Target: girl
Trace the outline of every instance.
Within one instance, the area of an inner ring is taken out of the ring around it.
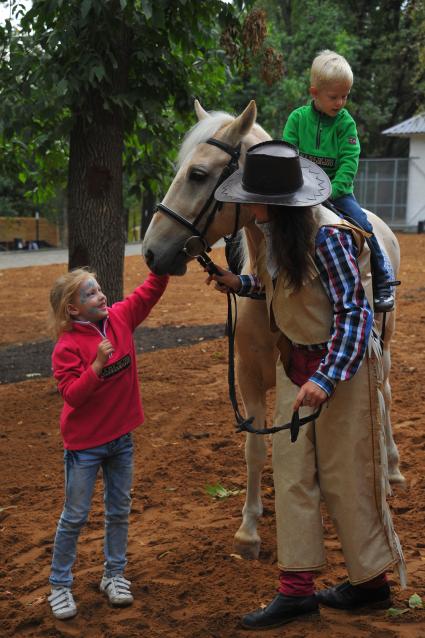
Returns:
[[[88,516],[97,473],[101,466],[103,474],[105,511],[104,572],[99,589],[106,594],[111,604],[120,606],[129,605],[133,602],[129,581],[122,575],[127,562],[126,555],[133,460],[132,432],[144,419],[138,384],[133,333],[162,295],[168,283],[168,276],[158,276],[151,273],[142,285],[123,301],[108,306],[95,274],[84,269],[76,269],[59,278],[51,289],[51,321],[57,341],[52,355],[53,373],[64,402],[60,424],[64,444],[65,486],[65,505],[58,524],[54,545],[50,579],[52,590],[48,599],[55,617],[61,619],[72,618],[78,612],[71,591],[73,578],[71,569],[76,557],[76,549],[79,533]]]

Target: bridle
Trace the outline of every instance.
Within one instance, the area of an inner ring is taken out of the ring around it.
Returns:
[[[214,194],[219,185],[239,168],[239,163],[241,148],[241,143],[234,147],[220,140],[209,138],[205,143],[215,146],[228,154],[230,159],[223,169],[213,189],[201,210],[192,223],[180,214],[161,203],[157,205],[157,210],[161,211],[189,230],[193,235],[186,240],[183,250],[192,257],[187,247],[192,240],[197,239],[202,243],[202,252],[195,256],[200,264],[210,273],[220,274],[216,267],[207,254],[211,249],[206,239],[207,231],[222,204],[214,199]],[[269,428],[257,429],[253,426],[254,417],[244,418],[240,412],[236,396],[234,368],[234,339],[237,317],[237,306],[235,300],[235,293],[228,291],[228,309],[227,328],[229,353],[228,374],[229,396],[236,417],[237,432],[245,431],[254,434],[272,434],[286,429],[290,430],[292,443],[297,440],[300,426],[317,419],[320,414],[321,407],[315,413],[300,419],[298,411],[294,412],[291,421],[285,424]],[[226,242],[231,242],[235,237],[239,229],[240,205],[236,204],[235,222],[233,231],[230,237],[224,237]],[[201,231],[198,226],[206,214],[207,216],[205,223]],[[234,322],[232,315],[232,296],[234,301],[235,313]]]
[[[191,231],[192,235],[198,238],[203,242],[205,252],[209,252],[211,249],[206,239],[206,234],[217,212],[221,207],[221,203],[215,200],[214,193],[220,184],[239,168],[239,162],[241,150],[241,143],[234,147],[220,140],[213,138],[208,138],[205,143],[212,145],[220,149],[229,155],[230,159],[223,169],[213,189],[201,210],[192,223],[180,214],[161,203],[157,205],[157,210],[161,211]],[[233,239],[238,230],[239,222],[240,207],[236,206],[235,226],[231,238]],[[205,215],[207,215],[205,223],[201,231],[198,226],[202,221]]]

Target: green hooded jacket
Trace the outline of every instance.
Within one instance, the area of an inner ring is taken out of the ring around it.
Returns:
[[[336,199],[344,195],[353,193],[353,182],[358,169],[360,146],[355,122],[346,109],[342,109],[335,117],[331,117],[317,110],[312,101],[309,105],[303,106],[294,110],[289,116],[283,131],[283,140],[296,145],[299,149],[301,155],[313,161],[321,167],[330,178],[332,185],[331,199]]]

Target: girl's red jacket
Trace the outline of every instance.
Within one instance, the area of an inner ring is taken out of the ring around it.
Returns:
[[[61,334],[55,346],[52,357],[53,373],[64,401],[60,422],[61,431],[65,449],[80,450],[98,446],[111,441],[133,430],[144,421],[144,417],[137,376],[136,357],[133,335],[135,328],[144,320],[163,293],[168,283],[168,276],[160,276],[150,273],[145,282],[123,301],[115,303],[109,309],[109,316],[103,321],[103,327],[88,321],[73,321],[72,330]],[[99,378],[90,366],[96,358],[98,345],[105,336],[112,343],[114,351]]]

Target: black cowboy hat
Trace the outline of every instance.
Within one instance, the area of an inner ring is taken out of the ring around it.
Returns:
[[[244,168],[236,171],[219,186],[215,192],[215,198],[222,202],[272,204],[284,206],[313,206],[324,202],[331,195],[331,183],[325,172],[313,162],[300,156],[296,146],[280,140],[272,140],[257,144],[249,148],[247,152]]]

